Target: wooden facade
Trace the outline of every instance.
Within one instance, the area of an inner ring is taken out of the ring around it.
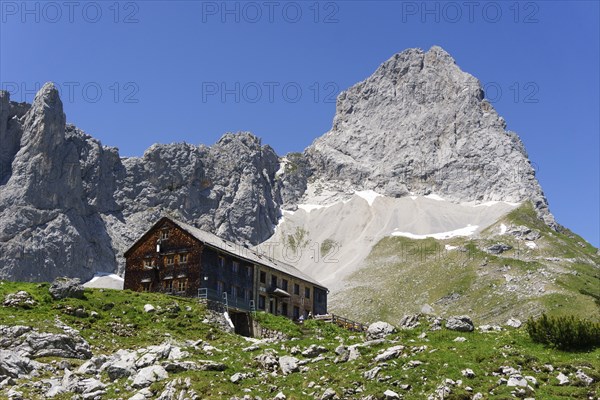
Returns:
[[[212,300],[224,302],[231,311],[264,311],[294,319],[315,315],[327,314],[327,289],[314,280],[292,266],[270,258],[179,221],[164,216],[134,244],[125,254],[126,264],[125,270],[124,289],[159,292],[191,297],[200,295]]]

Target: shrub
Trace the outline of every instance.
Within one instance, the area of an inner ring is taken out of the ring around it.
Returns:
[[[544,313],[540,318],[536,320],[530,318],[527,323],[527,332],[533,341],[544,344],[563,350],[585,350],[600,347],[600,324],[588,320],[576,318],[574,316],[558,317],[549,317]]]

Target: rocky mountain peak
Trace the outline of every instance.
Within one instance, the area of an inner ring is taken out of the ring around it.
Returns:
[[[435,193],[449,200],[460,202],[483,201],[502,201],[519,202],[531,199],[550,223],[552,218],[547,209],[547,202],[535,177],[535,172],[517,135],[505,130],[506,124],[485,98],[479,80],[459,68],[452,57],[440,47],[434,46],[427,52],[417,49],[410,49],[395,55],[381,65],[371,76],[340,94],[337,99],[336,112],[332,129],[314,142],[305,152],[314,177],[353,190],[374,190],[382,194],[395,197]]]

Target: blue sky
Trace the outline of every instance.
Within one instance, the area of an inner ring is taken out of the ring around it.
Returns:
[[[461,68],[477,77],[487,90],[488,97],[513,130],[522,138],[557,220],[598,247],[600,240],[599,114],[600,70],[599,2],[517,1],[438,2],[406,1],[259,1],[255,2],[169,1],[26,2],[0,1],[0,83],[16,101],[31,101],[37,86],[52,80],[60,86],[68,120],[108,145],[118,147],[123,156],[141,155],[154,142],[214,143],[225,131],[251,131],[281,154],[302,150],[331,127],[337,93],[368,77],[384,60],[407,48],[440,45],[452,55]]]

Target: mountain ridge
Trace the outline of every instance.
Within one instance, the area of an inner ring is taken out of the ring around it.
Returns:
[[[503,121],[485,100],[477,79],[459,70],[452,58],[438,46],[427,52],[413,48],[397,54],[378,68],[374,75],[340,94],[332,130],[316,140],[303,152],[279,157],[272,148],[250,133],[226,134],[212,146],[178,143],[153,145],[140,157],[121,158],[116,148],[105,146],[73,125],[67,124],[58,92],[51,83],[43,86],[31,106],[10,102],[8,92],[0,92],[0,141],[4,148],[0,155],[0,277],[25,280],[50,280],[59,275],[70,275],[88,279],[96,272],[123,272],[122,252],[156,219],[165,212],[231,240],[256,245],[271,237],[280,221],[282,209],[294,209],[307,197],[307,191],[314,182],[325,182],[341,195],[347,196],[358,190],[375,189],[393,197],[437,193],[453,201],[532,200],[540,217],[550,226],[557,227],[517,134],[505,133]],[[451,113],[457,122],[460,111],[467,117],[459,133],[479,132],[487,139],[474,142],[451,140],[455,127],[437,130]],[[427,158],[428,150],[414,152],[425,144],[436,150],[436,160]],[[500,168],[506,164],[520,165],[513,180],[512,172]],[[406,120],[417,114],[426,129],[414,129],[417,120]],[[397,135],[391,135],[393,125],[409,127]],[[462,165],[451,157],[477,160]],[[337,157],[345,151],[351,155],[351,161]],[[484,152],[499,147],[487,161]],[[397,161],[391,169],[385,164],[395,157]],[[441,113],[439,118],[430,118],[434,111]],[[463,153],[448,151],[456,148],[464,149]],[[440,112],[454,104],[460,107]],[[353,140],[365,146],[352,146]],[[467,82],[466,89],[457,83]]]

